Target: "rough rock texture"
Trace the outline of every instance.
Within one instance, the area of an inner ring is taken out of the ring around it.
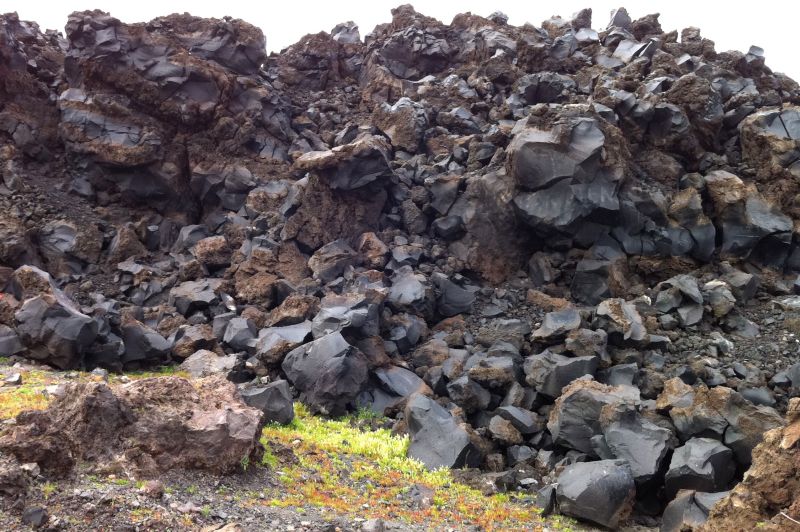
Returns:
[[[313,408],[324,413],[334,415],[343,413],[359,393],[366,382],[367,374],[367,362],[361,351],[346,342],[340,333],[334,332],[287,353],[282,365],[283,370],[292,384],[303,393],[304,400]]]
[[[45,411],[27,411],[17,418],[17,424],[0,433],[0,449],[23,462],[35,462],[49,475],[56,477],[65,476],[77,465],[87,466],[99,472],[130,472],[136,475],[151,476],[172,468],[197,468],[220,472],[230,471],[238,467],[243,459],[258,454],[262,413],[241,403],[233,385],[217,377],[196,381],[194,385],[185,379],[174,377],[159,377],[139,380],[113,388],[101,383],[70,384]]]
[[[753,454],[753,464],[747,472],[743,481],[739,484],[711,510],[708,521],[699,529],[705,531],[744,530],[756,529],[773,530],[789,530],[795,525],[791,520],[800,518],[800,477],[798,473],[798,449],[797,444],[800,439],[800,401],[796,398],[790,402],[787,418],[788,423],[785,427],[772,430],[764,434],[764,441],[757,446]],[[780,514],[785,513],[788,517]]]
[[[645,523],[669,506],[676,523],[700,521],[708,509],[704,490],[726,489],[743,474],[765,432],[780,427],[789,399],[800,394],[800,353],[796,339],[800,317],[800,185],[800,86],[768,67],[762,50],[720,52],[696,27],[670,32],[654,14],[637,19],[620,7],[606,20],[592,20],[592,10],[517,27],[503,15],[458,14],[448,25],[402,5],[391,11],[391,19],[366,33],[348,22],[306,37],[278,53],[267,54],[263,32],[245,21],[176,15],[127,24],[100,10],[71,13],[63,36],[5,14],[0,20],[0,356],[32,359],[64,369],[123,371],[179,363],[195,374],[216,373],[235,383],[266,418],[286,422],[294,398],[330,416],[365,407],[396,419],[397,430],[411,433],[410,453],[432,467],[476,466],[491,473],[493,489],[529,491],[555,482],[564,468],[625,461],[625,486],[633,482],[638,519]],[[615,527],[629,501],[627,490],[597,512],[582,503],[581,487],[564,507],[575,516]],[[48,454],[59,471],[90,457],[70,447],[63,464]],[[707,470],[692,459],[709,456],[728,460]],[[126,439],[137,423],[110,418]],[[162,452],[166,464],[181,460]]]
[[[20,462],[13,457],[9,456],[0,457],[0,507],[8,507],[20,502],[24,502],[26,496],[31,484],[31,478],[21,466]]]
[[[429,469],[436,469],[442,467],[454,468],[477,465],[481,458],[480,450],[475,447],[465,429],[459,426],[451,414],[431,399],[421,394],[414,394],[409,399],[406,406],[406,417],[411,440],[408,453],[410,457],[418,459]]]
[[[622,518],[630,511],[635,492],[633,478],[627,465],[624,461],[602,460],[597,462],[577,463],[569,466],[559,475],[556,496],[560,511],[568,515],[590,521],[609,528],[616,528]]]

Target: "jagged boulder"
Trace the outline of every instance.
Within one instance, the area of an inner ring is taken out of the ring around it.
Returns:
[[[607,216],[616,216],[620,208],[618,189],[625,176],[625,149],[618,130],[585,112],[577,109],[573,111],[550,112],[544,111],[518,123],[514,129],[514,136],[509,146],[506,170],[513,177],[520,192],[514,198],[514,204],[521,218],[542,235],[575,234],[581,222],[593,214],[603,213]]]
[[[793,525],[791,519],[797,519],[797,502],[800,491],[800,477],[797,466],[798,452],[797,444],[800,439],[800,400],[793,398],[790,402],[787,413],[787,426],[767,431],[763,436],[763,442],[756,447],[753,453],[753,463],[742,481],[728,494],[711,509],[708,521],[698,529],[707,532],[718,532],[737,529],[741,530],[760,529],[775,531],[790,529]]]
[[[301,392],[303,400],[312,408],[322,413],[333,415],[344,413],[352,404],[367,382],[368,372],[367,360],[361,351],[347,342],[339,332],[334,332],[288,352],[281,366],[289,381]]]
[[[233,385],[218,377],[199,380],[193,384],[179,377],[160,377],[139,380],[114,388],[102,383],[71,383],[44,411],[29,411],[18,416],[16,425],[0,437],[0,450],[24,462],[36,462],[46,474],[62,478],[79,465],[98,471],[107,471],[125,468],[145,477],[152,477],[170,469],[181,468],[207,469],[216,472],[230,471],[239,467],[243,459],[258,456],[261,421],[261,412],[242,403]]]
[[[98,324],[90,317],[82,313],[77,306],[62,291],[57,288],[49,274],[31,266],[23,266],[14,272],[13,282],[19,295],[27,297],[15,314],[16,330],[22,344],[26,347],[25,356],[47,363],[62,369],[74,369],[82,363],[83,357],[97,336]]]
[[[631,511],[636,490],[633,477],[627,463],[621,460],[603,460],[595,462],[577,463],[566,467],[559,476],[556,492],[556,500],[561,513],[614,529],[625,516]]]
[[[458,424],[451,414],[432,399],[421,394],[413,394],[408,400],[405,411],[405,415],[411,440],[408,451],[409,456],[419,460],[429,469],[444,467],[452,468],[477,466],[481,459],[481,454],[477,447],[473,444],[467,431]]]

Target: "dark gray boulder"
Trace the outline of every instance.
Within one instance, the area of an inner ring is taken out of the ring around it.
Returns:
[[[490,392],[474,381],[465,375],[447,384],[447,391],[450,398],[457,404],[463,408],[466,413],[471,413],[485,410],[489,405],[491,398]]]
[[[0,324],[0,355],[5,356],[11,356],[23,352],[24,348],[15,330],[8,326]]]
[[[727,283],[738,302],[745,303],[755,296],[760,283],[759,278],[755,275],[738,270],[731,267],[728,267],[726,272],[722,275],[720,279]]]
[[[255,343],[255,339],[257,335],[257,329],[251,321],[245,318],[239,317],[234,317],[228,323],[223,338],[223,342],[228,345],[233,349],[237,351],[246,351],[251,349]]]
[[[736,469],[732,450],[716,440],[708,438],[692,438],[682,446],[677,448],[674,453],[665,477],[665,488],[667,496],[672,497],[681,489],[692,489],[698,491],[714,492],[724,490],[733,477]]]
[[[766,260],[770,266],[782,266],[788,257],[793,226],[792,219],[781,212],[779,207],[767,201],[752,184],[747,185],[737,176],[726,171],[716,170],[705,176],[705,181],[708,192],[714,204],[717,225],[722,229],[722,239],[721,254],[743,257],[751,255],[759,262]]]
[[[539,72],[522,76],[517,83],[516,92],[523,101],[529,105],[540,103],[553,103],[565,100],[569,98],[571,92],[576,91],[576,83],[568,76],[551,72]]]
[[[175,307],[183,316],[188,316],[198,311],[202,311],[207,309],[211,306],[218,304],[220,300],[214,290],[219,286],[220,280],[216,279],[207,279],[198,281],[187,281],[180,284],[170,290],[169,299],[169,304]]]
[[[599,364],[599,356],[568,357],[546,350],[539,354],[531,356],[525,359],[524,368],[526,383],[531,386],[538,392],[548,397],[555,398],[561,395],[563,388],[575,380],[586,375],[594,376]]]
[[[579,328],[581,324],[581,315],[575,308],[568,308],[563,310],[546,313],[541,325],[538,329],[534,330],[531,337],[536,340],[548,343],[556,343],[562,340],[571,331]]]
[[[53,288],[53,293],[40,295],[26,300],[15,314],[16,330],[20,340],[26,349],[24,353],[26,357],[46,363],[62,369],[73,369],[79,366],[85,353],[96,338],[98,331],[98,325],[96,321],[82,313],[58,290]]]
[[[630,410],[625,410],[613,421],[603,423],[602,432],[605,444],[614,457],[626,461],[630,466],[634,479],[637,483],[645,483],[652,479],[659,473],[663,462],[671,448],[672,432],[645,419],[637,412]]]
[[[320,338],[293,350],[286,355],[281,366],[288,379],[301,393],[301,399],[314,410],[329,415],[343,414],[352,404],[368,380],[368,367],[366,358],[358,349],[351,345],[337,332]]]
[[[311,322],[307,321],[301,323],[279,327],[272,327],[263,329],[259,332],[258,337],[255,342],[255,354],[257,358],[267,365],[271,365],[280,363],[288,352],[298,347],[305,342],[311,334],[312,326]]]
[[[432,390],[420,377],[410,370],[397,366],[388,366],[374,369],[372,373],[373,377],[371,384],[358,396],[358,407],[366,407],[383,416],[388,408],[395,407],[415,392],[425,395],[432,395]]]
[[[384,390],[400,398],[405,398],[415,393],[429,394],[430,390],[421,378],[412,371],[398,366],[388,366],[373,370],[373,374]]]
[[[617,135],[610,133],[612,127],[589,113],[588,109],[575,107],[568,110],[551,108],[544,112],[533,114],[517,123],[513,131],[513,138],[507,149],[506,170],[514,179],[518,189],[512,203],[520,219],[532,227],[539,235],[572,237],[582,230],[582,223],[589,218],[603,219],[610,226],[616,218],[620,209],[619,188],[625,174],[621,151],[616,149]]]
[[[121,359],[124,364],[133,363],[151,365],[163,364],[167,361],[172,349],[172,343],[156,331],[138,321],[130,319],[120,327],[121,337],[126,347]]]
[[[431,276],[431,280],[436,288],[436,307],[439,314],[446,317],[454,316],[458,314],[470,312],[475,299],[475,291],[478,289],[470,289],[462,287],[451,281],[447,277],[442,274],[435,274]]]
[[[590,456],[599,456],[592,441],[594,437],[602,434],[601,412],[613,408],[617,412],[634,411],[640,399],[638,389],[627,387],[612,387],[588,380],[577,380],[564,389],[563,394],[557,400],[551,412],[547,427],[552,436],[554,443],[585,453]]]
[[[681,532],[685,530],[695,530],[702,526],[707,520],[711,510],[717,502],[727,496],[730,492],[726,491],[710,493],[691,490],[680,490],[675,497],[665,508],[662,517],[660,532]]]
[[[567,466],[559,476],[557,481],[556,496],[559,511],[566,515],[598,524],[614,530],[631,509],[636,492],[634,479],[628,464],[621,460],[600,460],[602,461],[577,463]]]
[[[454,215],[437,218],[431,225],[437,236],[447,240],[453,240],[459,238],[465,232],[465,227],[463,219],[460,216]]]
[[[583,118],[550,130],[543,130],[535,128],[520,128],[508,148],[509,156],[508,171],[514,176],[519,187],[526,190],[533,191],[545,189],[556,183],[577,175],[583,175],[596,169],[600,151],[605,143],[605,136],[594,120],[590,118]],[[571,135],[564,135],[561,129],[571,129]]]
[[[434,304],[434,294],[424,275],[415,273],[411,266],[402,266],[391,278],[392,285],[389,290],[386,300],[388,304],[398,311],[407,311],[422,315],[431,315]]]
[[[606,298],[616,294],[612,293],[612,286],[625,286],[626,280],[627,258],[617,242],[608,236],[600,238],[588,251],[577,265],[570,288],[572,298],[581,303],[589,305],[596,305]]]
[[[336,240],[323,246],[314,253],[308,261],[308,267],[313,272],[314,278],[318,279],[324,284],[328,283],[332,281],[343,274],[346,268],[355,264],[357,254],[345,240]]]
[[[336,332],[347,331],[366,337],[379,335],[379,306],[370,295],[359,293],[346,293],[341,295],[333,294],[326,295],[320,302],[320,310],[312,321],[312,334],[317,338]]]
[[[358,189],[375,181],[385,179],[393,174],[390,166],[391,148],[387,140],[381,137],[365,135],[348,144],[339,146],[327,151],[314,151],[304,154],[295,161],[295,165],[298,169],[316,172],[331,189],[346,191]]]
[[[459,425],[450,413],[430,398],[420,394],[413,394],[408,400],[405,410],[405,415],[411,440],[408,450],[408,456],[422,462],[428,469],[470,467],[476,467],[480,462],[482,457],[478,448],[473,444],[467,431]]]
[[[545,425],[545,420],[539,415],[529,410],[515,406],[500,406],[495,411],[496,414],[511,423],[522,435],[527,436],[537,433],[544,429]]]
[[[292,397],[288,382],[284,380],[277,380],[263,386],[259,386],[247,387],[239,390],[239,394],[247,405],[252,407],[257,408],[263,412],[262,420],[267,423],[276,423],[284,425],[289,424],[294,418],[294,413]]]
[[[532,463],[537,454],[536,450],[526,445],[513,445],[507,449],[507,457],[509,465],[513,467],[519,464],[525,464]]]
[[[176,240],[171,249],[175,252],[182,252],[190,249],[201,240],[210,236],[207,227],[203,225],[186,225],[180,229]]]

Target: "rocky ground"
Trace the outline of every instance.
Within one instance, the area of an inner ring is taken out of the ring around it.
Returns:
[[[480,529],[591,530],[568,520],[540,518],[531,493],[506,497],[475,474],[457,480],[444,471],[431,474],[405,456],[408,440],[390,434],[391,420],[363,412],[336,421],[317,418],[301,407],[289,425],[267,425],[261,437],[267,453],[227,475],[194,470],[174,469],[158,474],[156,479],[140,478],[125,472],[98,472],[98,463],[83,465],[66,478],[53,478],[39,471],[27,473],[30,478],[25,499],[0,511],[0,523],[4,530],[25,529],[25,521],[43,510],[47,518],[43,528],[53,530],[296,530],[461,530]],[[0,374],[6,383],[0,389],[0,418],[6,427],[13,426],[13,418],[22,411],[45,409],[62,387],[77,383],[108,383],[115,388],[137,380],[172,377],[191,378],[185,373],[163,368],[159,371],[112,375],[57,371],[41,366],[0,359]],[[11,476],[5,463],[0,466],[0,490],[8,487]],[[8,377],[18,377],[18,383],[11,384]]]
[[[774,434],[793,426],[791,402],[800,389],[800,85],[767,67],[763,49],[721,52],[695,28],[665,32],[655,14],[633,19],[624,8],[593,24],[591,10],[515,28],[502,13],[458,15],[447,25],[404,5],[367,35],[347,22],[267,56],[263,32],[244,21],[173,15],[130,25],[98,10],[72,13],[62,35],[7,13],[0,20],[0,343],[5,366],[0,453],[3,519],[35,521],[44,499],[52,516],[43,526],[107,527],[127,519],[155,527],[251,526],[238,503],[246,500],[279,526],[347,527],[414,526],[522,528],[562,526],[558,513],[604,528],[659,527],[665,532],[729,522],[717,509],[737,507],[758,456],[794,456],[794,443],[776,450]],[[781,527],[800,519],[786,468],[774,476],[774,488],[788,495],[748,509],[748,519]],[[138,483],[161,478],[164,495],[152,498]],[[378,430],[348,432],[369,411]],[[124,377],[165,367],[182,376]],[[230,483],[230,497],[210,495]]]

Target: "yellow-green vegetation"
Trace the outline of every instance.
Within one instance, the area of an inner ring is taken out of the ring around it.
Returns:
[[[0,375],[8,375],[19,372],[22,378],[22,384],[17,386],[6,386],[0,387],[0,420],[14,417],[24,410],[36,410],[45,408],[49,401],[45,391],[46,386],[58,382],[57,377],[51,372],[35,370],[26,371],[13,369],[9,367],[0,367]]]
[[[382,421],[369,412],[361,412],[338,419],[330,419],[314,416],[302,404],[296,404],[296,418],[288,426],[270,425],[264,429],[262,440],[266,450],[259,465],[243,459],[242,466],[247,469],[257,465],[269,468],[280,481],[280,486],[249,493],[236,493],[241,505],[291,506],[300,514],[309,506],[316,506],[334,514],[363,518],[381,518],[421,525],[431,529],[464,527],[474,525],[486,530],[544,530],[570,530],[573,521],[556,516],[544,520],[527,497],[515,494],[484,495],[477,490],[454,481],[448,470],[429,471],[421,463],[406,456],[409,440],[407,436],[399,436],[386,429],[371,429]],[[0,376],[18,372],[22,375],[22,385],[0,387],[0,420],[13,417],[25,410],[45,408],[50,400],[44,388],[52,384],[101,379],[88,373],[66,372],[34,368],[20,369],[8,367],[8,361],[0,361]],[[173,367],[125,374],[129,380],[169,375],[187,376]],[[132,482],[124,478],[97,479],[90,475],[89,480],[130,488]],[[159,516],[148,511],[133,512],[130,519],[135,522],[158,520]],[[50,497],[57,489],[55,484],[46,483],[41,486],[43,496]],[[191,485],[182,490],[189,495],[200,493],[198,485]],[[111,384],[122,382],[122,376],[110,375]],[[165,487],[166,493],[173,493],[173,488]]]
[[[142,523],[146,521],[157,520],[159,519],[160,513],[152,509],[146,508],[135,508],[128,511],[128,516],[132,522],[137,524]]]
[[[46,500],[56,491],[57,487],[55,483],[49,482],[45,482],[41,487],[41,491]]]
[[[453,481],[448,470],[429,471],[419,462],[406,456],[409,440],[407,436],[398,436],[385,429],[372,430],[359,428],[364,423],[363,416],[351,416],[335,420],[313,416],[300,404],[295,406],[296,418],[288,426],[270,425],[264,429],[262,442],[268,450],[263,463],[274,468],[283,485],[273,493],[268,492],[263,500],[252,502],[277,506],[315,505],[355,517],[393,519],[437,528],[477,525],[487,530],[542,530],[545,524],[538,511],[528,502],[522,501],[512,494],[483,495],[479,491]],[[298,460],[278,461],[278,446],[291,449]],[[561,520],[548,520],[547,528],[565,530],[567,525]],[[409,496],[412,490],[425,495],[413,498]]]
[[[128,379],[140,379],[165,376],[173,376],[186,378],[190,378],[190,376],[187,372],[180,370],[178,366],[162,366],[152,370],[127,372],[122,375],[111,374],[108,380],[112,383],[118,382],[124,377]]]

